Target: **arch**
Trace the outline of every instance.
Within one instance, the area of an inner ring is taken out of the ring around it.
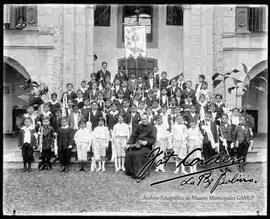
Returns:
[[[264,60],[256,64],[252,67],[248,73],[248,77],[247,75],[244,80],[244,84],[247,84],[249,82],[259,74],[268,68],[267,64],[267,60]]]
[[[29,74],[26,70],[20,63],[13,59],[9,57],[5,56],[4,57],[4,63],[8,64],[9,65],[22,75],[25,79],[31,79],[30,75]]]

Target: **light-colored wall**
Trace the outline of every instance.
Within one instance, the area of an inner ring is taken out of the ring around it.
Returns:
[[[230,71],[236,68],[240,70],[239,75],[234,75],[240,79],[244,78],[242,62],[246,65],[249,71],[254,65],[260,62],[267,59],[267,33],[235,34],[235,6],[224,6],[224,13],[223,40],[223,46],[224,68],[224,72]],[[257,96],[250,94],[250,98],[251,102],[254,102],[254,106],[250,106],[250,109],[258,109],[258,132],[266,132],[267,128],[267,94],[261,94]],[[227,94],[228,105],[232,107],[236,107],[236,102],[235,91],[233,91],[232,94]],[[242,102],[242,96],[238,96],[237,102],[237,106],[241,108]],[[233,84],[231,81],[228,81],[227,86],[228,87]]]
[[[158,23],[159,21],[158,30],[158,48],[149,48],[147,52],[147,56],[158,60],[158,64],[160,71],[167,71],[170,78],[182,72],[183,70],[183,63],[182,59],[183,51],[183,26],[170,26],[166,25],[166,6],[158,6]],[[118,59],[124,57],[124,49],[117,48],[117,9],[116,5],[111,7],[111,25],[108,27],[104,27],[94,26],[94,51],[98,58],[95,65],[95,70],[99,70],[101,66],[102,61],[108,61],[108,70],[110,70],[113,76],[118,70]]]

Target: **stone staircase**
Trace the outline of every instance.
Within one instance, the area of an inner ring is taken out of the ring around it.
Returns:
[[[3,162],[4,160],[3,167],[6,168],[21,168],[22,164],[22,161],[21,152],[17,146],[17,138],[11,137],[7,137],[9,138],[4,138],[4,151]],[[262,162],[267,162],[267,135],[265,134],[260,133],[255,137],[255,141],[254,148],[249,148],[249,150],[247,158],[247,162],[253,163]],[[36,150],[34,153],[35,162],[33,164],[33,168],[37,168],[38,162],[40,161],[39,156],[40,158],[40,152]],[[74,167],[78,165],[78,161],[76,159],[76,149],[73,149],[73,155],[71,159],[71,163]],[[109,160],[106,162],[106,166],[113,166],[114,164],[115,163]],[[56,166],[60,165],[58,160],[56,160],[56,162],[52,165]],[[54,162],[55,158],[52,158],[52,162]]]

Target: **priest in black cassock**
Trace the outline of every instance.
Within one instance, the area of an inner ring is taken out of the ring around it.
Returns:
[[[145,178],[146,174],[141,175],[143,176],[138,177],[140,171],[148,161],[148,155],[151,151],[153,146],[156,141],[156,129],[152,124],[148,122],[148,119],[146,114],[145,114],[141,116],[141,123],[136,126],[132,126],[132,134],[127,144],[128,148],[126,153],[125,164],[125,173],[133,178],[135,178],[140,183],[141,179]]]

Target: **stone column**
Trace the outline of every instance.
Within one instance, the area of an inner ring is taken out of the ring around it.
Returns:
[[[78,88],[80,84],[81,80],[86,79],[86,72],[85,74],[86,68],[86,49],[87,51],[86,44],[86,28],[87,30],[86,23],[86,10],[84,5],[78,5],[74,6],[74,35],[74,84],[75,88]]]
[[[191,25],[192,21],[191,20],[192,14],[192,10],[191,5],[183,5],[183,13],[184,11],[183,18],[183,64],[184,74],[186,79],[189,79],[192,69],[192,59],[193,61],[192,54],[192,49],[191,30]]]
[[[224,8],[219,6],[214,6],[214,17],[213,36],[213,72],[216,73],[225,73],[224,70],[224,65],[223,46],[223,29],[224,23],[223,19],[224,15]],[[226,85],[224,90],[224,84],[222,83],[216,87],[215,92],[215,93],[219,93],[223,95],[223,97],[226,97],[227,90],[226,92],[226,88],[227,89]]]
[[[200,67],[201,74],[203,74],[206,76],[206,80],[208,83],[208,87],[211,92],[212,90],[212,80],[211,78],[213,74],[213,25],[214,21],[213,12],[213,6],[205,5],[206,6],[201,6],[201,19],[200,30],[201,28],[200,35],[201,33],[200,42],[200,58],[199,56],[200,62],[198,64]]]
[[[60,16],[59,18],[59,22],[58,26],[53,29],[53,34],[54,52],[54,56],[52,57],[53,61],[53,78],[52,82],[53,86],[53,92],[57,92],[60,98],[60,95],[63,91],[63,81],[64,71],[63,67],[64,61],[64,35],[63,16],[64,9],[63,6],[58,8],[61,10]]]
[[[85,24],[86,30],[86,52],[85,61],[86,65],[85,72],[87,81],[88,80],[90,80],[90,75],[93,71],[94,73],[94,5],[87,5],[85,11],[86,9],[86,17],[85,15],[86,21],[86,26]]]

